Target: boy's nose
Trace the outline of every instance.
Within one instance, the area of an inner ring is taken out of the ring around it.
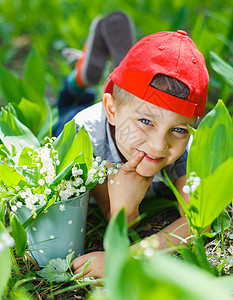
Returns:
[[[169,146],[169,143],[166,136],[162,134],[163,135],[158,134],[154,134],[150,139],[148,143],[151,148],[159,154],[157,155],[166,155],[166,153],[164,153],[168,150]]]

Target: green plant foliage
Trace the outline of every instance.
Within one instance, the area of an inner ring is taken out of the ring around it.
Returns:
[[[86,163],[88,170],[91,168],[92,164],[93,151],[91,141],[87,132],[83,126],[80,130],[76,136],[76,129],[74,120],[73,120],[66,124],[63,131],[54,143],[54,148],[58,151],[61,162],[60,166],[58,168],[58,172],[60,172],[76,159],[79,154],[83,151],[83,156],[80,155],[81,161],[78,163]],[[83,157],[85,161],[82,161]]]
[[[58,259],[51,259],[47,265],[41,270],[36,272],[38,273],[37,274],[46,280],[48,280],[54,282],[65,282],[70,280],[72,275],[67,272],[71,269],[71,267],[73,258],[74,258],[75,253],[73,250],[73,252],[68,255],[67,255],[66,259],[56,258]]]
[[[102,290],[99,289],[89,298],[93,300],[103,299],[120,300],[125,299],[130,300],[139,299],[161,299],[176,300],[181,299],[194,300],[199,299],[203,300],[224,299],[231,299],[229,288],[225,290],[225,284],[215,279],[213,275],[187,262],[183,262],[158,251],[150,251],[141,256],[135,257],[129,254],[126,219],[124,221],[124,211],[122,210],[110,221],[105,238],[105,243],[107,254],[106,289]],[[195,258],[199,260],[199,265],[208,269],[206,257],[201,257],[206,254],[198,241],[196,248],[196,256],[201,255]],[[232,277],[227,284],[233,281]],[[119,244],[120,250],[115,246]],[[146,250],[153,250],[148,248]]]
[[[188,217],[191,224],[198,233],[199,234],[218,217],[223,210],[233,199],[233,191],[231,181],[231,175],[233,171],[233,128],[230,116],[222,101],[219,101],[215,108],[208,114],[205,117],[200,124],[194,136],[192,145],[189,153],[187,167],[187,177],[190,177],[191,172],[195,172],[195,174],[201,178],[201,182],[194,193],[191,193],[191,196],[188,208],[189,210]]]
[[[14,214],[13,214],[10,219],[10,226],[12,230],[12,235],[13,237],[15,242],[15,246],[16,254],[20,256],[23,256],[25,252],[27,244],[27,236],[24,228],[19,221],[16,215]]]
[[[18,79],[12,74],[8,71],[3,69],[0,69],[0,88],[1,94],[4,100],[5,100],[5,104],[6,104],[10,101],[15,103],[18,104],[22,96],[22,92],[19,79]]]
[[[222,59],[215,53],[212,51],[210,52],[211,62],[211,66],[215,72],[216,72],[223,77],[226,82],[232,87],[233,87],[233,67]]]
[[[24,147],[28,147],[32,146],[39,147],[39,143],[37,139],[29,129],[19,121],[16,117],[6,110],[2,108],[1,110],[0,117],[0,138],[4,145],[8,150],[11,154],[12,146],[13,145],[14,145],[17,152],[20,152]]]
[[[230,116],[223,102],[220,99],[217,104],[213,110],[206,115],[199,125],[195,135],[193,139],[192,145],[190,149],[188,157],[187,170],[187,177],[189,177],[191,172],[196,172],[197,175],[203,179],[213,173],[218,166],[229,158],[233,156],[233,130],[232,121]]]
[[[216,218],[212,224],[211,233],[205,233],[206,236],[212,237],[221,232],[224,231],[230,227],[231,223],[231,218],[229,214],[225,208],[218,218]]]
[[[222,211],[230,204],[233,198],[233,190],[231,187],[231,176],[233,173],[233,158],[231,158],[225,162],[218,167],[215,172],[208,176],[207,178],[203,179],[200,185],[190,199],[189,206],[189,216],[192,226],[200,233],[217,218]],[[221,184],[218,183],[221,179]]]
[[[45,87],[45,70],[44,63],[41,57],[38,52],[34,49],[32,49],[24,63],[24,76],[26,81],[30,86],[38,95],[42,96],[44,95]]]
[[[10,249],[7,247],[3,248],[5,249],[0,250],[0,267],[1,265],[0,272],[0,297],[2,296],[6,285],[11,273],[11,264],[10,253]],[[4,226],[2,222],[0,222],[0,235],[1,237],[2,233],[6,233],[5,227]]]
[[[105,270],[106,283],[109,287],[110,296],[116,295],[111,300],[120,299],[119,291],[121,288],[119,285],[121,274],[121,268],[123,268],[124,264],[129,258],[129,248],[128,250],[129,242],[125,215],[123,208],[119,213],[112,218],[110,223],[106,231],[104,242],[104,247],[107,252],[107,256]]]
[[[21,182],[27,183],[26,182],[25,177],[20,174],[12,167],[4,163],[0,162],[0,166],[1,178],[2,176],[1,180],[6,184],[13,187],[17,185]]]

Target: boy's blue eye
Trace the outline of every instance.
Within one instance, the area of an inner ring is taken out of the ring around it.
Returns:
[[[153,125],[153,124],[150,120],[142,118],[141,117],[140,122],[142,122],[144,124],[149,125]]]
[[[183,128],[175,128],[172,130],[178,133],[188,133],[188,130]]]

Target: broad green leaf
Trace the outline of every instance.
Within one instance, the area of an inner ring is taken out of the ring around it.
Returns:
[[[35,163],[34,165],[33,162],[32,157],[27,153],[29,152],[33,153],[34,151],[34,149],[27,147],[26,147],[21,151],[18,162],[18,166],[21,166],[26,165],[28,167],[35,167]]]
[[[87,168],[85,166],[85,158],[83,154],[84,153],[80,153],[74,160],[59,173],[50,183],[51,187],[53,185],[55,185],[61,181],[62,179],[66,177],[72,168],[73,164],[75,163],[79,163],[81,168],[82,168],[83,172],[83,176],[84,180],[86,179],[87,175]]]
[[[11,266],[10,249],[7,247],[0,251],[0,291],[0,296],[1,300],[3,298],[1,297],[3,293],[8,280],[11,274]],[[2,222],[0,222],[0,238],[3,232],[5,234],[7,233],[5,228]],[[0,240],[1,242],[1,237]]]
[[[54,282],[65,282],[70,280],[71,279],[71,275],[67,272],[68,270],[71,266],[71,262],[74,256],[74,252],[73,252],[68,255],[67,255],[66,259],[56,258],[58,259],[53,259],[49,260],[49,264],[46,265],[41,271],[37,271],[37,274],[46,280],[48,280]]]
[[[26,59],[24,63],[24,75],[26,82],[30,85],[32,89],[40,95],[43,96],[45,88],[45,69],[43,61],[41,57],[38,52],[34,49],[32,49]]]
[[[233,87],[233,67],[218,56],[215,52],[211,51],[210,50],[211,66],[215,72],[216,72],[221,76],[222,76],[225,81],[232,87]]]
[[[37,135],[37,138],[40,142],[46,136],[52,137],[52,128],[54,124],[58,121],[59,115],[58,109],[59,108],[55,107],[51,109],[49,105],[47,105],[47,109],[48,113],[47,112],[47,117],[40,129],[40,130]]]
[[[63,161],[65,156],[66,156],[68,151],[72,144],[74,140],[76,133],[75,121],[73,120],[67,123],[66,123],[63,130],[56,140],[54,141],[53,145],[56,151],[57,150],[58,152],[60,161]],[[62,170],[59,168],[58,172],[60,172]]]
[[[23,256],[25,252],[27,244],[27,237],[26,232],[24,228],[19,221],[16,215],[14,213],[10,218],[10,226],[12,230],[12,235],[15,241],[15,246],[16,254],[20,256]]]
[[[148,293],[151,296],[143,299],[163,299],[176,300],[180,299],[199,300],[211,300],[226,299],[230,300],[231,298],[230,294],[225,289],[224,285],[217,281],[213,275],[197,267],[187,263],[185,263],[157,252],[157,253],[150,257],[143,265],[143,270],[148,276],[154,280],[153,289]],[[167,290],[167,295],[164,297],[160,297],[159,293],[166,293]],[[122,280],[126,280],[126,278],[122,278]]]
[[[50,186],[58,184],[70,171],[73,165],[74,161],[73,161],[65,168],[50,182]]]
[[[27,183],[27,182],[23,176],[19,173],[12,167],[4,163],[1,163],[0,161],[0,169],[1,179],[9,188],[10,186],[14,187],[19,184],[20,181]]]
[[[187,177],[189,177],[190,172],[195,172],[202,180],[206,177],[213,173],[216,168],[230,157],[233,157],[233,130],[231,118],[223,102],[220,99],[217,104],[213,110],[206,115],[198,127],[191,146],[188,157],[187,168]]]
[[[24,125],[15,117],[10,113],[3,109],[1,110],[0,119],[0,138],[7,149],[11,152],[12,146],[11,147],[12,143],[14,145],[17,152],[20,152],[23,148],[27,146],[29,147],[33,145],[34,146],[38,148],[40,145],[38,141],[31,131]]]
[[[15,107],[17,112],[18,119],[36,135],[39,131],[43,124],[47,115],[47,111],[45,109],[44,105],[40,105],[39,103],[35,103],[26,99],[27,98],[22,98],[18,105]]]
[[[21,167],[16,167],[15,169],[24,177],[27,182],[27,185],[30,186],[30,185],[34,186],[38,186],[38,182],[40,178],[41,180],[40,168],[38,167],[29,167],[26,169],[25,170]]]
[[[32,296],[26,291],[26,288],[22,287],[18,287],[20,288],[14,288],[11,292],[11,300],[33,300]]]
[[[120,279],[121,274],[121,270],[127,260],[129,256],[129,241],[127,228],[127,224],[125,214],[125,210],[121,209],[111,220],[107,228],[106,233],[104,239],[104,247],[107,252],[107,256],[105,270],[105,277],[107,281],[107,285],[108,285],[110,289],[111,295],[117,295],[119,289],[118,282]]]
[[[59,172],[65,168],[67,166],[82,152],[85,158],[86,166],[87,164],[88,169],[90,169],[92,165],[93,151],[92,146],[88,132],[86,131],[84,127],[82,127],[77,134],[69,148],[67,146],[65,154],[63,157],[63,160],[59,160],[61,161],[59,168],[58,167]]]
[[[213,237],[217,234],[224,231],[230,227],[231,223],[231,218],[229,214],[225,208],[220,215],[220,216],[215,219],[212,224],[211,228],[211,232],[205,232],[204,235],[208,237]]]
[[[190,217],[191,223],[197,230],[200,233],[216,219],[220,214],[231,202],[233,198],[233,187],[232,183],[233,165],[233,158],[230,158],[222,164],[210,175],[202,180],[201,183],[196,190],[195,193],[191,194],[190,200],[188,208],[189,210],[188,217]]]
[[[8,71],[2,68],[0,70],[0,92],[2,96],[6,103],[12,102],[15,103],[19,103],[20,100],[22,96],[21,84],[20,84],[19,80]]]

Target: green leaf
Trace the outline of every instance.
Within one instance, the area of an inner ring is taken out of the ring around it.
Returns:
[[[74,137],[73,132],[73,128],[75,125],[73,120],[71,124],[72,131],[70,135],[66,135],[66,129],[64,132],[64,137],[62,140],[62,144],[60,144],[60,149],[57,151],[61,150],[62,159],[59,154],[59,156],[61,163],[58,169],[58,172],[60,172],[65,168],[82,152],[84,156],[86,165],[88,169],[90,169],[92,165],[93,152],[92,145],[88,132],[85,130],[84,126],[79,130],[78,134]],[[54,143],[54,146],[56,150],[57,148],[57,143]],[[60,136],[59,139],[60,141]]]
[[[190,218],[192,226],[195,226],[198,231],[201,232],[215,220],[220,214],[231,202],[233,198],[233,187],[232,183],[233,165],[233,158],[230,158],[222,164],[210,175],[202,180],[200,185],[196,189],[195,193],[191,194],[190,201],[188,207],[189,211],[188,216]]]
[[[15,117],[10,113],[3,109],[1,110],[0,119],[0,138],[5,146],[8,150],[10,153],[12,149],[12,144],[14,145],[17,152],[20,152],[23,148],[28,146],[29,147],[33,145],[34,146],[38,148],[40,145],[38,141],[31,131],[24,125]]]
[[[15,241],[15,246],[16,254],[20,256],[23,256],[25,252],[27,244],[27,236],[24,228],[19,221],[16,215],[14,213],[10,218],[10,226],[12,230],[12,235]]]
[[[41,57],[38,52],[34,49],[32,49],[26,59],[24,63],[24,76],[26,81],[31,87],[35,92],[42,96],[43,96],[45,88],[45,70],[44,63]]]
[[[49,105],[47,105],[47,109],[48,113],[47,112],[47,117],[40,129],[40,130],[37,135],[37,138],[40,142],[46,136],[52,137],[52,128],[54,124],[58,121],[59,115],[58,109],[59,108],[55,107],[51,109]]]
[[[27,183],[27,182],[23,176],[19,173],[12,167],[4,163],[1,163],[0,161],[0,168],[1,180],[9,187],[15,187],[21,181]]]
[[[105,270],[105,277],[107,281],[107,285],[109,285],[110,289],[112,295],[116,295],[119,289],[118,282],[120,278],[121,274],[121,270],[129,257],[129,242],[127,226],[124,207],[115,215],[113,217],[108,225],[104,239],[104,247],[107,252],[107,256]]]
[[[28,167],[35,167],[35,163],[34,165],[32,158],[28,153],[29,152],[33,153],[34,151],[34,149],[27,147],[26,147],[21,151],[18,162],[18,166],[21,166],[26,165]]]
[[[5,225],[5,207],[4,207],[2,202],[0,200],[0,222]]]
[[[2,68],[0,70],[0,92],[2,96],[6,103],[13,102],[18,104],[22,96],[22,92],[21,87],[19,80],[8,71]]]
[[[46,118],[47,114],[46,107],[40,103],[35,103],[23,97],[19,103],[15,108],[17,112],[18,118],[20,121],[22,123],[32,131],[35,135],[38,133],[42,126]]]
[[[58,152],[60,161],[63,161],[64,157],[66,156],[68,151],[72,144],[74,140],[76,133],[75,121],[73,120],[67,123],[66,123],[63,130],[56,140],[54,141],[53,145],[56,151],[57,150]],[[62,171],[59,168],[58,172]]]
[[[233,67],[218,56],[215,52],[211,51],[210,50],[211,66],[215,72],[216,72],[221,76],[222,76],[225,81],[232,87],[233,87]]]
[[[189,177],[191,172],[195,172],[202,180],[214,172],[216,168],[229,158],[233,156],[233,128],[231,118],[223,102],[220,99],[217,104],[213,110],[206,115],[200,124],[194,136],[192,144],[189,152],[187,164],[187,177]]]
[[[0,251],[0,291],[0,296],[1,300],[3,298],[1,297],[3,293],[8,280],[11,274],[11,266],[10,249],[7,247]],[[0,222],[0,238],[2,233],[6,234],[7,232],[2,222]]]
[[[218,217],[213,221],[211,229],[211,233],[205,233],[203,234],[209,237],[213,237],[217,234],[218,234],[224,230],[224,231],[228,229],[230,227],[231,223],[231,218],[229,214],[225,208],[222,213],[221,213],[219,217]]]
[[[58,259],[53,259],[49,260],[49,264],[46,265],[41,271],[37,271],[37,274],[43,278],[50,281],[55,282],[65,282],[69,281],[71,277],[69,273],[67,271],[71,266],[71,262],[73,258],[75,253],[73,252],[66,256],[66,259],[56,258]]]
[[[71,268],[74,256],[75,256],[75,251],[72,252],[66,256],[66,263],[68,266],[68,268]]]

